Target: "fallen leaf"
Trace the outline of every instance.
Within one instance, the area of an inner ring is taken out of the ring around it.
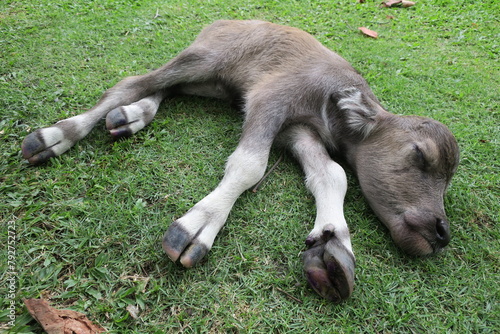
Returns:
[[[365,27],[359,27],[358,29],[365,35],[374,38],[378,38],[378,33],[369,29]]]
[[[382,2],[380,6],[385,8],[394,7],[400,6],[405,8],[410,7],[415,5],[415,2],[411,1],[403,0],[391,0],[393,1],[388,1]]]
[[[406,8],[409,7],[416,5],[414,4],[416,3],[412,1],[402,0],[402,7]]]
[[[139,317],[139,310],[136,306],[132,305],[128,305],[126,308],[126,309],[129,313],[132,318],[137,320]]]
[[[382,2],[381,7],[393,7],[402,3],[404,1],[400,0],[394,0],[392,1],[388,1]]]
[[[121,276],[120,279],[127,280],[131,280],[135,282],[140,282],[139,285],[140,288],[141,286],[141,291],[144,293],[146,289],[146,287],[150,279],[150,277],[143,277],[136,275],[128,275],[124,276]],[[166,198],[171,195],[166,195],[165,198]]]
[[[84,314],[71,310],[58,310],[50,306],[46,300],[40,299],[25,299],[24,302],[29,312],[32,316],[43,328],[48,334],[93,334],[106,332],[106,330],[98,325],[93,324]]]
[[[386,15],[386,18],[390,20],[396,19],[395,18],[395,17],[391,15]]]

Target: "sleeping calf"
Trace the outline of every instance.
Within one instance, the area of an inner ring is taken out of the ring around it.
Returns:
[[[238,196],[263,177],[272,143],[284,145],[296,158],[305,172],[307,187],[316,198],[317,214],[313,229],[306,239],[307,250],[303,254],[304,269],[308,282],[320,295],[335,302],[348,298],[353,291],[355,262],[349,232],[343,213],[343,204],[347,183],[344,169],[332,159],[332,155],[342,157],[356,173],[362,190],[373,210],[390,231],[395,243],[409,254],[422,256],[437,252],[450,242],[450,232],[442,198],[459,161],[459,150],[455,139],[448,129],[439,122],[423,117],[394,115],[384,109],[361,76],[347,61],[323,46],[309,34],[294,28],[258,21],[217,21],[203,30],[192,45],[162,67],[147,74],[126,78],[107,91],[91,110],[28,134],[22,145],[23,156],[35,165],[63,153],[88,134],[100,119],[106,117],[106,125],[113,138],[132,135],[151,122],[162,100],[176,94],[187,94],[235,100],[241,103],[244,113],[244,122],[240,142],[228,160],[224,177],[216,188],[183,216],[171,224],[163,238],[162,247],[169,257],[187,267],[195,266],[207,254]]]

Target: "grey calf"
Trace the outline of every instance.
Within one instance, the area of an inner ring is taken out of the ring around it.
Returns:
[[[427,255],[438,251],[448,244],[450,238],[449,225],[444,211],[443,196],[459,161],[459,150],[455,139],[448,129],[439,122],[423,117],[393,115],[383,108],[362,77],[341,57],[323,46],[311,36],[301,30],[260,21],[218,21],[203,30],[193,44],[161,68],[144,75],[126,78],[106,92],[96,106],[83,114],[61,121],[50,127],[37,130],[26,137],[22,145],[23,156],[35,165],[64,152],[89,133],[99,120],[106,116],[106,125],[113,137],[132,135],[151,122],[162,100],[177,93],[237,100],[241,102],[245,117],[240,142],[228,160],[224,177],[216,189],[199,202],[182,217],[171,224],[164,236],[162,246],[169,257],[187,267],[195,266],[207,254],[238,196],[263,177],[272,143],[278,143],[288,148],[298,160],[306,175],[306,185],[316,199],[317,214],[314,226],[306,240],[307,249],[303,257],[305,273],[310,284],[321,296],[336,302],[349,298],[353,290],[355,262],[349,232],[343,213],[343,202],[347,186],[344,170],[330,156],[338,156],[344,159],[356,173],[363,192],[377,216],[388,227],[395,243],[412,255]]]

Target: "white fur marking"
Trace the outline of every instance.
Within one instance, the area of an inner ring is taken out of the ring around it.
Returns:
[[[70,140],[65,138],[63,130],[57,127],[50,127],[46,128],[40,129],[40,134],[44,141],[46,148],[49,149],[49,148],[58,156],[68,150],[74,143]]]

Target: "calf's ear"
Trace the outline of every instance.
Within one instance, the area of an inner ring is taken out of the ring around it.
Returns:
[[[365,138],[372,132],[380,118],[385,112],[378,102],[375,101],[355,87],[336,92],[331,95],[331,100],[336,106],[345,127],[347,127],[350,132]]]

